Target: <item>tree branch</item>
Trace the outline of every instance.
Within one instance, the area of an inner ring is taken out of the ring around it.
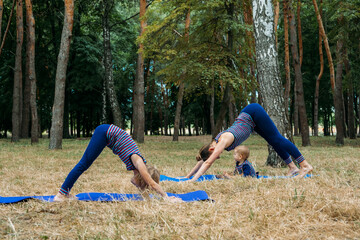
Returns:
[[[137,12],[137,13],[131,16],[126,19],[119,22],[117,22],[111,25],[110,28],[110,29],[115,26],[117,25],[121,25],[125,23],[129,20],[139,15],[140,13],[141,12]],[[146,9],[152,4],[154,0],[152,1],[148,4],[147,3]]]

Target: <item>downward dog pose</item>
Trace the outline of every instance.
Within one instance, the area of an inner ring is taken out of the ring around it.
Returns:
[[[266,112],[259,104],[253,103],[245,107],[237,118],[232,126],[226,130],[218,134],[214,140],[209,144],[205,145],[201,148],[197,157],[197,163],[194,168],[190,171],[186,177],[189,178],[194,175],[191,181],[195,181],[208,170],[215,160],[220,157],[221,153],[225,150],[229,151],[238,146],[248,138],[254,130],[268,142],[285,162],[289,168],[288,176],[298,174],[296,178],[301,178],[313,170],[313,168],[305,159],[294,144],[281,135],[275,125]],[[300,164],[300,169],[297,168],[290,156],[291,156]]]
[[[119,156],[120,158],[125,164],[128,171],[133,171],[134,175],[131,180],[131,183],[135,185],[140,191],[143,191],[150,186],[154,190],[158,193],[166,200],[173,202],[179,202],[182,200],[175,197],[168,197],[159,184],[160,174],[154,167],[147,167],[145,158],[141,154],[136,144],[130,136],[125,131],[114,125],[104,124],[97,127],[81,159],[68,175],[54,199],[56,201],[63,201],[67,199],[77,199],[69,193],[74,184],[83,172],[86,171],[100,154],[106,146],[112,149],[113,153]]]

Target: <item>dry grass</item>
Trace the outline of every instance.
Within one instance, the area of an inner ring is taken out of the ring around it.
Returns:
[[[0,205],[0,239],[188,239],[360,239],[360,168],[359,164],[360,148],[360,140],[347,140],[345,147],[335,147],[334,138],[311,138],[313,146],[299,149],[314,167],[314,174],[320,175],[311,179],[279,179],[261,180],[240,178],[191,184],[183,183],[165,182],[161,184],[167,192],[181,193],[204,189],[215,202],[199,202],[172,204],[156,200],[137,202],[115,202],[111,203],[89,202],[46,203],[34,200],[10,205]],[[32,146],[26,141],[14,144],[6,140],[0,140],[0,196],[37,195],[50,195],[55,194],[69,171],[80,158],[89,140],[64,140],[63,150],[51,151],[47,149],[48,142],[45,138],[39,145]],[[181,137],[179,142],[171,142],[171,137],[162,137],[148,136],[145,144],[140,144],[140,149],[150,163],[169,176],[182,176],[194,166],[197,149],[208,140],[210,136],[192,137]],[[86,173],[82,175],[73,188],[72,193],[87,192],[106,192],[135,193],[136,189],[129,182],[131,174],[125,170],[125,166],[107,149]],[[261,174],[268,175],[284,175],[287,169],[275,169],[264,165],[267,154],[265,142],[257,136],[253,136],[245,143],[250,147],[251,153],[250,159]],[[232,155],[226,152],[207,173],[214,174],[233,169]],[[300,146],[300,139],[296,137],[297,145]]]

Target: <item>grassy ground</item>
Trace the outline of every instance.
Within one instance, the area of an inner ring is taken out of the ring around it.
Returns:
[[[345,146],[339,147],[334,144],[335,139],[331,137],[311,137],[312,147],[299,147],[301,152],[314,167],[314,174],[320,175],[310,179],[273,179],[263,180],[243,178],[239,177],[233,180],[222,180],[189,184],[185,183],[163,182],[162,186],[168,192],[182,193],[204,189],[215,202],[199,202],[172,204],[157,200],[137,202],[115,202],[111,203],[93,202],[80,202],[48,203],[32,200],[21,203],[0,206],[0,239],[189,239],[360,239],[360,140],[346,140]],[[39,145],[32,146],[25,140],[15,144],[7,140],[0,140],[0,196],[54,195],[68,173],[81,157],[89,140],[64,140],[62,150],[51,151],[47,149],[48,140],[43,139]],[[163,174],[172,177],[184,175],[194,166],[198,148],[209,140],[210,136],[190,137],[180,137],[180,141],[175,143],[171,141],[171,137],[148,136],[145,143],[139,145],[141,151],[151,165],[155,165]],[[125,171],[125,165],[107,148],[87,172],[83,174],[73,188],[72,193],[89,192],[103,192],[136,193],[137,191],[129,182],[132,173]],[[265,166],[267,148],[264,140],[257,136],[253,136],[244,143],[251,149],[250,160],[261,175],[284,175],[288,170]],[[225,152],[206,173],[215,174],[232,170],[234,166],[231,153]],[[301,145],[301,138],[295,138],[297,146]]]

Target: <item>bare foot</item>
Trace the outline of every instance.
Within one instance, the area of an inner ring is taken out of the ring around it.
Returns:
[[[74,196],[70,194],[67,196],[60,193],[56,193],[58,194],[54,197],[54,201],[57,202],[61,202],[69,200],[77,200],[77,197]]]
[[[313,168],[310,164],[306,163],[307,164],[302,164],[299,172],[297,173],[299,174],[294,177],[296,178],[303,178],[308,174],[311,172],[312,172]]]
[[[289,169],[289,170],[286,176],[291,177],[289,176],[293,176],[299,173],[300,171],[297,167],[295,168]]]

